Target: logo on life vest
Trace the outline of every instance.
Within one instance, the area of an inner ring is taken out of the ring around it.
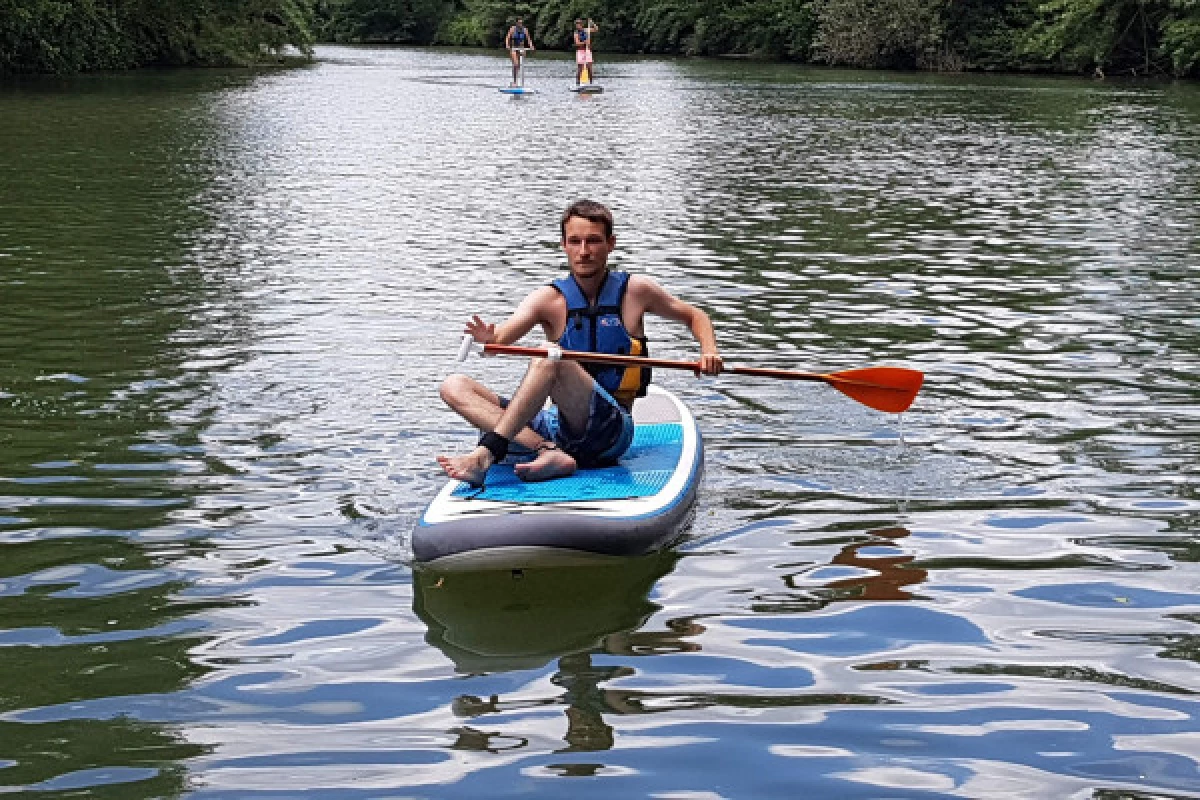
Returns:
[[[618,326],[621,324],[619,320],[614,317],[599,317],[599,326]]]

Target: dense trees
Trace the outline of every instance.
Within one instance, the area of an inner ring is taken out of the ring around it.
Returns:
[[[1038,16],[1025,43],[1029,54],[1046,59],[1067,70],[1104,70],[1143,74],[1172,71],[1176,74],[1196,74],[1200,63],[1200,0],[1049,0],[1038,5]]]
[[[336,0],[321,5],[320,34],[327,41],[380,42],[420,44],[431,44],[437,39],[438,27],[454,13],[455,5],[454,0]]]
[[[953,70],[973,69],[1036,70],[1135,75],[1200,75],[1200,0],[328,0],[327,31],[337,40],[380,40],[496,47],[515,16],[522,15],[539,43],[551,47],[569,47],[572,19],[591,16],[602,23],[601,41],[608,50],[696,55],[743,55],[856,66]]]
[[[590,16],[602,24],[600,41],[606,50],[693,55],[736,55],[868,67],[956,70],[1038,70],[1110,75],[1200,76],[1200,0],[0,0],[0,71],[68,71],[156,64],[239,64],[276,56],[289,45],[307,53],[312,40],[498,46],[513,18],[522,16],[541,47],[568,48],[573,18]]]
[[[0,0],[0,72],[69,72],[82,70],[124,68],[156,64],[248,64],[277,56],[290,45],[307,54],[312,42],[312,0]]]

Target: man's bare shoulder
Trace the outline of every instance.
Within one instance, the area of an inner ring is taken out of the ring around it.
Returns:
[[[518,340],[536,326],[547,328],[561,327],[565,314],[565,305],[560,299],[556,301],[556,297],[562,298],[552,286],[543,286],[529,292],[520,303],[510,318],[497,329],[498,342],[509,344]]]
[[[666,289],[660,284],[652,278],[642,275],[631,274],[629,280],[627,291],[637,297],[648,297],[668,294]]]
[[[659,284],[653,279],[647,276],[640,274],[630,273],[629,280],[629,290],[639,289],[643,289],[655,287],[659,287]]]
[[[525,302],[538,306],[549,305],[555,305],[562,299],[562,295],[556,288],[551,285],[543,285],[531,291],[526,297]]]
[[[560,292],[551,285],[543,285],[531,291],[520,304],[521,310],[533,317],[536,322],[550,322],[560,313],[565,310],[565,302]]]

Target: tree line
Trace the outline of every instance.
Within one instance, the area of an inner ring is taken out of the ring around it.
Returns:
[[[514,18],[521,15],[539,48],[569,49],[574,18],[594,18],[601,26],[596,47],[618,52],[710,56],[738,56],[857,67],[953,71],[986,70],[1063,72],[1100,75],[1200,77],[1200,0],[0,0],[0,72],[63,72],[155,65],[222,65],[258,63],[279,58],[289,47],[308,56],[315,41],[499,47]]]
[[[310,54],[316,28],[315,6],[312,0],[0,0],[0,73],[57,73],[163,65],[240,65],[278,57],[287,47],[296,47],[301,54]]]

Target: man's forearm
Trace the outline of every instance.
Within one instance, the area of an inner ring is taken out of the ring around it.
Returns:
[[[704,312],[697,309],[690,326],[693,336],[700,345],[702,354],[716,354],[718,350],[714,329],[710,319]]]

